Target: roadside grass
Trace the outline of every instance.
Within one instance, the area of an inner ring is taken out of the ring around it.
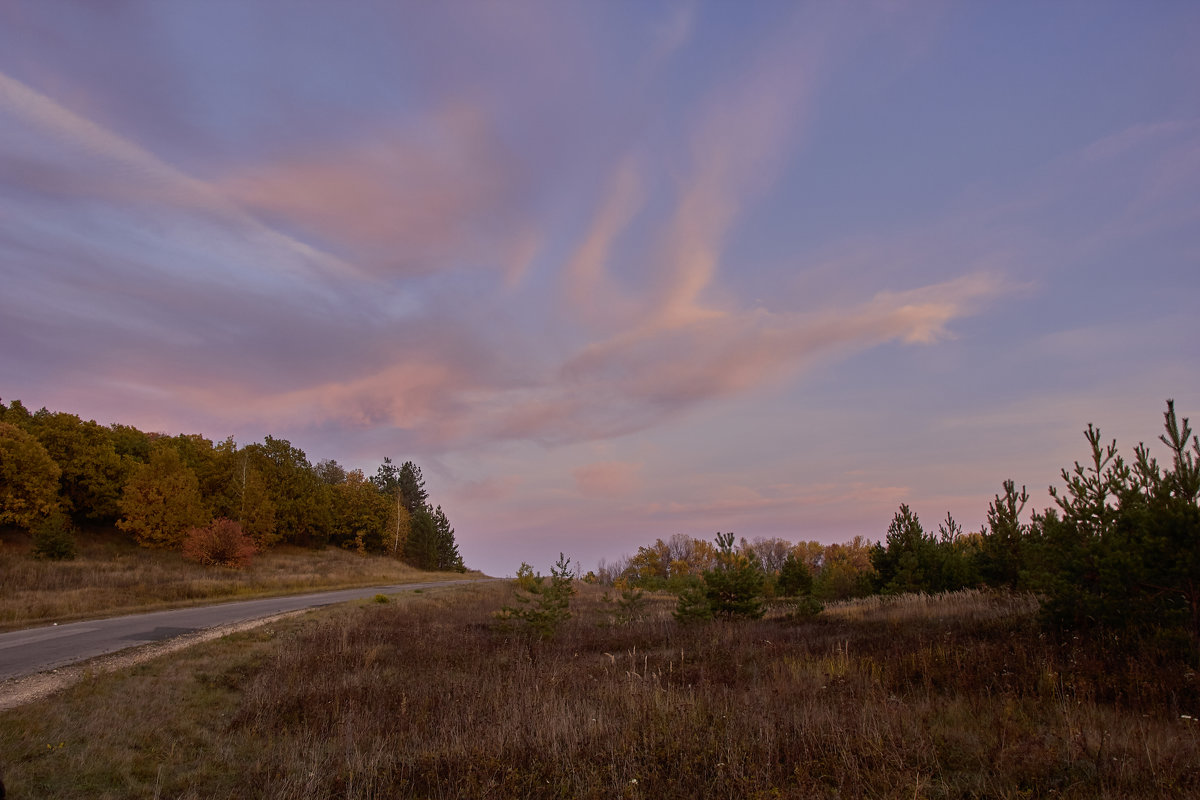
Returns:
[[[1200,686],[1185,665],[1039,633],[1030,601],[1009,595],[963,593],[884,604],[843,604],[814,619],[796,623],[776,614],[762,619],[681,626],[671,618],[672,598],[653,596],[641,620],[614,626],[599,589],[583,586],[572,604],[573,616],[552,640],[494,630],[490,614],[513,598],[511,584],[478,584],[323,609],[77,686],[54,698],[0,713],[0,756],[12,796],[56,798],[202,797],[291,798],[478,797],[501,798],[913,798],[1172,798],[1200,795],[1200,722]]]
[[[234,599],[381,584],[482,576],[479,572],[457,573],[423,572],[387,556],[364,555],[335,548],[320,550],[278,546],[258,555],[247,569],[202,566],[185,561],[178,552],[144,549],[118,534],[98,530],[78,538],[78,557],[70,561],[43,561],[32,558],[29,536],[10,532],[0,537],[0,631],[35,625]]]

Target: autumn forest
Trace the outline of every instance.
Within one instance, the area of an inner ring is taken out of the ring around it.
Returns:
[[[310,547],[336,546],[364,553],[390,554],[422,569],[464,570],[452,527],[442,507],[430,504],[420,468],[409,460],[400,465],[386,458],[372,477],[328,459],[312,464],[302,449],[268,435],[262,442],[239,446],[231,437],[216,443],[198,434],[165,435],[122,424],[102,425],[65,412],[28,411],[18,399],[0,406],[0,524],[26,530],[33,536],[35,554],[45,558],[70,558],[78,530],[114,527],[144,547],[178,549],[191,561],[240,567],[255,554],[280,543]]]

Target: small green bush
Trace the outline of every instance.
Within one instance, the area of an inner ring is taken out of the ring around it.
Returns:
[[[49,560],[73,560],[76,556],[75,534],[68,517],[61,512],[57,511],[47,516],[36,528],[33,535],[33,554],[35,558]]]
[[[689,624],[711,620],[714,615],[707,595],[706,588],[702,582],[695,582],[686,586],[679,592],[676,610],[674,612],[675,619],[682,624]]]
[[[778,601],[783,607],[787,618],[793,620],[805,620],[816,616],[824,610],[824,605],[810,594],[801,595],[782,598]]]
[[[783,597],[797,597],[805,595],[811,595],[813,588],[813,576],[806,563],[793,553],[789,553],[782,564],[776,584],[776,593]]]
[[[569,601],[575,590],[573,583],[574,576],[569,559],[561,552],[558,562],[552,567],[549,584],[541,574],[536,574],[528,564],[523,563],[518,571],[515,583],[517,591],[515,606],[505,606],[495,614],[495,619],[504,627],[515,623],[545,639],[553,638],[561,624],[570,618]]]
[[[713,614],[731,617],[760,618],[764,614],[763,593],[765,576],[759,564],[745,554],[733,551],[733,533],[718,533],[716,538],[718,545],[718,563],[716,567],[703,573],[707,597]]]
[[[616,625],[626,625],[642,619],[646,616],[647,599],[645,594],[640,588],[625,586],[621,588],[621,597],[613,598],[606,592],[602,597],[602,601],[611,608],[610,612],[611,624]]]

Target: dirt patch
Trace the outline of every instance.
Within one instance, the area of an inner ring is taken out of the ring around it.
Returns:
[[[0,711],[16,707],[49,696],[70,686],[89,676],[117,671],[162,656],[177,652],[185,648],[234,633],[255,628],[275,621],[304,613],[308,610],[299,610],[207,629],[131,648],[44,672],[13,678],[0,682]]]

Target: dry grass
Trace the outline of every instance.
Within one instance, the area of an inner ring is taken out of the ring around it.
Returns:
[[[939,621],[976,622],[1025,616],[1035,613],[1040,605],[1033,595],[975,589],[966,589],[931,595],[916,593],[893,596],[877,595],[851,600],[832,602],[825,606],[825,617],[840,620],[869,620],[895,623]]]
[[[148,550],[132,543],[126,537],[100,532],[79,538],[79,557],[72,561],[42,561],[31,558],[29,537],[13,533],[0,538],[0,631],[33,625],[232,599],[379,584],[412,582],[467,575],[422,572],[391,558],[358,554],[334,548],[318,551],[300,548],[277,547],[257,557],[246,570],[203,566],[186,562],[178,552]]]
[[[199,797],[328,798],[439,797],[687,798],[868,797],[888,798],[1179,797],[1200,795],[1200,725],[1180,715],[1199,716],[1197,679],[1183,665],[1115,656],[1039,635],[1024,600],[955,596],[908,603],[902,619],[890,605],[798,623],[778,619],[681,627],[670,618],[671,600],[656,597],[645,620],[622,626],[603,625],[606,609],[590,587],[574,602],[575,616],[550,643],[492,630],[490,613],[511,598],[507,584],[484,584],[432,592],[385,604],[366,603],[320,612],[227,642],[200,646],[185,656],[77,687],[59,699],[0,714],[0,748],[14,795],[52,798]]]

